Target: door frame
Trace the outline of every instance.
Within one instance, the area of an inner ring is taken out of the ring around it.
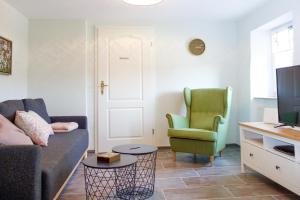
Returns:
[[[99,42],[100,43],[99,39],[101,31],[107,29],[113,30],[113,29],[122,31],[127,30],[138,31],[136,30],[145,31],[151,33],[152,36],[151,41],[151,52],[150,63],[152,71],[153,77],[153,87],[155,92],[156,90],[156,71],[155,64],[156,62],[155,55],[154,34],[154,29],[153,27],[141,26],[96,26],[95,29],[95,40],[94,38],[95,46],[95,56],[94,54],[95,70],[94,79],[95,91],[94,102],[95,100],[94,106],[95,104],[94,113],[94,125],[95,129],[94,142],[95,152],[99,152],[99,142],[100,134],[99,136],[100,130],[99,124],[100,100],[99,96],[100,92],[100,82],[99,71],[100,65],[99,46]],[[153,102],[153,110],[154,108],[153,115],[153,135],[154,133],[153,139],[153,143],[157,142],[155,136],[154,131],[156,126],[155,125],[155,95],[154,93]]]

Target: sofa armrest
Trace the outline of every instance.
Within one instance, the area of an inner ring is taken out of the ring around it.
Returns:
[[[169,128],[189,128],[189,122],[187,118],[179,115],[173,114],[168,113],[167,115],[166,113],[167,120],[168,118]]]
[[[79,127],[79,129],[87,129],[87,117],[85,116],[51,116],[50,118],[52,123],[57,122],[74,122],[78,123]]]
[[[0,199],[11,200],[23,199],[30,200],[41,200],[41,147],[33,145],[19,145],[17,146],[0,146]]]

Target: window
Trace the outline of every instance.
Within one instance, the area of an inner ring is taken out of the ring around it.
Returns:
[[[276,29],[273,29],[271,33],[272,49],[272,64],[275,69],[283,67],[293,66],[293,55],[294,51],[293,38],[294,32],[293,25],[289,24]]]
[[[289,23],[274,29],[271,32],[271,62],[273,70],[273,93],[275,97],[277,92],[276,89],[276,70],[277,68],[288,67],[293,65],[294,44],[293,39],[294,41],[294,30],[293,25]]]
[[[293,14],[289,12],[279,17],[251,31],[250,39],[251,63],[250,70],[251,98],[261,98],[265,99],[276,98],[276,68],[288,67],[293,65],[294,55],[294,30],[292,22],[293,20]]]

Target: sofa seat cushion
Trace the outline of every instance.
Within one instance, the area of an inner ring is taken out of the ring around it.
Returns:
[[[31,110],[32,111],[33,111],[43,118],[47,123],[51,123],[51,120],[48,114],[45,103],[43,99],[23,99],[24,107],[27,112]]]
[[[188,139],[204,141],[208,141],[213,142],[217,141],[217,133],[215,132],[205,130],[201,129],[185,128],[181,129],[169,129],[168,132],[168,136],[171,138],[177,138]]]
[[[88,131],[85,129],[78,129],[71,132],[67,133],[54,134],[49,137],[48,146],[42,148],[42,189],[43,187],[42,198],[44,200],[52,200],[55,195],[59,190],[78,162],[88,147]]]

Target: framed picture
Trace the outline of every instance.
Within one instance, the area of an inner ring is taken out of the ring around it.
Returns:
[[[11,41],[0,36],[0,74],[4,74],[9,75],[12,73],[12,41]]]

